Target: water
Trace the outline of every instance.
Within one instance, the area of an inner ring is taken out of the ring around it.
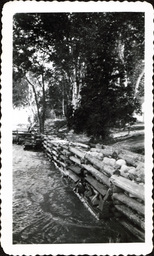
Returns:
[[[43,152],[24,151],[22,146],[18,145],[13,145],[13,244],[43,244],[66,243],[101,243],[116,242],[119,234],[120,230],[111,220],[107,221],[98,221],[87,209],[72,190],[70,186],[64,181],[60,172],[45,156]],[[124,234],[121,238],[125,241]]]

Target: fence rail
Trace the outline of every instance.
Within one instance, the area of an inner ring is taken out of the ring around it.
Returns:
[[[46,135],[42,135],[43,141],[43,145],[45,152],[47,155],[63,173],[63,177],[69,180],[79,196],[81,196],[93,211],[98,219],[105,218],[115,218],[122,225],[141,241],[144,241],[144,156],[124,150],[107,146],[102,149],[96,148],[91,148],[87,145],[80,143],[73,143],[63,140],[57,139],[54,137]]]

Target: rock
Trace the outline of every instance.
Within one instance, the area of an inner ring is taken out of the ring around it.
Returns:
[[[104,148],[102,144],[98,143],[97,143],[95,147],[98,149],[100,149]]]
[[[134,180],[139,183],[142,181],[140,177],[138,177]]]
[[[125,170],[120,170],[120,175],[127,178],[129,177],[129,173],[124,171]]]
[[[144,173],[140,175],[140,177],[143,183],[145,182],[145,177]]]
[[[121,166],[126,165],[126,161],[122,159],[118,159],[116,162],[116,164]]]
[[[103,153],[95,152],[89,152],[92,156],[98,158],[99,160],[103,160]]]
[[[130,167],[132,168],[128,170],[128,173],[131,174],[136,175],[136,168],[134,167]]]
[[[135,178],[135,175],[130,173],[129,172],[128,177],[132,182]]]
[[[121,166],[120,171],[120,172],[124,172],[124,173],[128,172],[129,168],[126,164],[125,164]]]
[[[142,162],[138,164],[136,168],[136,171],[141,171],[141,169],[143,173],[144,169],[144,162],[143,164]]]
[[[115,166],[116,162],[117,161],[113,158],[104,157],[103,162],[104,164],[112,166]]]
[[[142,182],[140,182],[139,185],[144,186],[144,183]]]
[[[145,181],[145,177],[143,176],[145,176],[144,171],[144,169],[137,169],[136,167],[136,173],[137,177],[141,179],[142,183],[143,182]]]
[[[112,155],[112,159],[113,158],[117,160],[118,159],[118,155],[117,152],[114,151]]]

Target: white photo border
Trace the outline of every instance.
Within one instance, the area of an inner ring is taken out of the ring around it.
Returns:
[[[2,211],[1,222],[2,220],[1,241],[2,247],[6,253],[13,255],[38,255],[50,254],[55,255],[60,254],[67,255],[72,254],[76,255],[80,254],[99,255],[115,255],[124,254],[122,255],[135,254],[137,255],[150,253],[152,249],[152,170],[153,166],[152,161],[152,155],[153,151],[152,146],[152,120],[153,116],[152,105],[153,101],[152,90],[152,71],[153,39],[153,10],[152,6],[146,2],[114,2],[112,1],[108,2],[102,1],[104,2],[72,2],[66,1],[62,2],[52,1],[54,2],[18,1],[5,3],[3,10],[2,15],[2,74],[1,78],[2,84],[2,149],[2,168],[1,172],[2,176],[1,180],[2,187],[1,191],[2,207]],[[15,13],[46,12],[50,12],[55,12],[145,12],[145,167],[146,171],[145,176],[145,235],[145,243],[110,244],[41,244],[17,245],[12,243],[12,88],[12,39],[13,32],[12,28],[13,22],[13,16]]]

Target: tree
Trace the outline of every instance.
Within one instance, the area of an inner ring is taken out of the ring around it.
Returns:
[[[64,115],[65,109],[66,99],[69,99],[70,94],[68,84],[70,77],[68,76],[69,70],[63,67],[68,65],[63,63],[63,54],[66,61],[67,51],[67,45],[63,44],[63,48],[60,48],[63,41],[66,36],[66,20],[67,15],[55,14],[52,15],[48,14],[35,14],[16,14],[14,17],[14,48],[13,46],[14,53],[13,57],[14,65],[14,81],[18,90],[23,89],[19,81],[23,79],[31,86],[37,109],[37,114],[40,125],[40,131],[43,132],[46,112],[46,108],[49,106],[59,108],[59,104],[54,105],[61,99],[62,115]],[[51,93],[53,88],[57,91],[57,94]],[[52,98],[56,96],[56,100]],[[50,95],[51,99],[48,99]],[[60,111],[57,108],[56,111]],[[57,56],[62,56],[58,58]]]
[[[15,88],[18,87],[18,91],[23,89],[23,84],[19,83],[21,79],[25,81],[25,84],[30,85],[32,89],[33,94],[37,109],[37,114],[40,127],[40,132],[44,132],[44,126],[46,110],[46,91],[52,75],[52,64],[48,60],[49,55],[44,51],[44,47],[38,35],[36,35],[38,31],[37,28],[37,24],[41,22],[37,15],[28,15],[23,17],[22,15],[18,15],[14,20],[14,52],[13,56],[14,64],[14,83],[16,84]],[[25,18],[29,17],[28,24],[25,23]],[[35,30],[35,34],[36,36],[34,40],[33,30]],[[30,20],[33,23],[29,23]],[[35,28],[37,29],[33,29],[33,25]]]
[[[23,78],[15,80],[15,76],[14,78],[13,83],[13,106],[14,108],[19,107],[26,106],[28,103],[28,98],[29,94],[28,85],[27,83]]]
[[[86,57],[86,72],[83,86],[81,92],[81,99],[79,108],[73,113],[74,123],[72,119],[74,131],[81,132],[86,131],[89,135],[92,134],[96,136],[106,136],[110,127],[121,124],[124,126],[125,124],[134,120],[133,115],[135,110],[140,110],[140,104],[136,97],[134,98],[137,82],[134,78],[135,75],[140,83],[140,72],[137,76],[137,64],[142,62],[144,58],[144,18],[142,14],[132,13],[106,13],[98,15],[93,14],[88,18],[93,20],[92,27],[86,25],[86,29],[90,35],[88,42],[85,39],[86,45],[86,49],[85,53]],[[87,47],[88,43],[91,47]]]
[[[69,125],[79,132],[84,131],[97,136],[106,134],[107,128],[117,124],[131,121],[134,110],[139,110],[139,103],[135,93],[137,88],[143,87],[143,77],[140,64],[144,58],[144,18],[142,13],[38,13],[33,14],[16,14],[14,18],[14,65],[21,77],[25,77],[26,81],[30,84],[33,90],[38,111],[38,116],[43,130],[47,100],[49,106],[62,110],[62,114],[66,114],[68,119]],[[17,76],[14,71],[14,78]]]

